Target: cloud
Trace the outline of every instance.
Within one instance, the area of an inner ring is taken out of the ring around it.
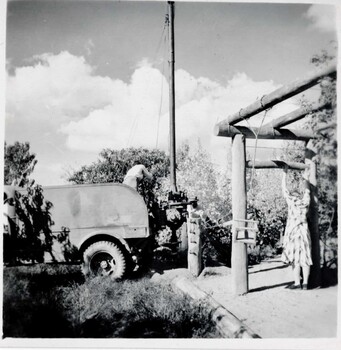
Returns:
[[[87,63],[83,57],[78,57],[66,52],[62,52],[58,55],[46,54],[34,57],[33,65],[22,67],[16,69],[14,75],[7,75],[7,112],[9,116],[14,115],[17,121],[22,120],[39,121],[46,122],[47,119],[58,119],[58,123],[62,120],[81,118],[91,110],[103,107],[112,101],[113,97],[119,98],[120,93],[124,88],[124,83],[112,81],[111,78],[96,76],[93,68]]]
[[[157,69],[147,66],[142,66],[135,70],[125,92],[126,96],[122,98],[119,104],[110,104],[101,109],[91,111],[85,118],[65,124],[60,128],[61,132],[67,135],[67,143],[69,148],[73,149],[90,151],[95,149],[97,151],[105,147],[121,148],[131,146],[159,147],[166,150],[168,146],[168,86],[166,80]],[[252,102],[258,97],[273,90],[275,86],[272,82],[254,82],[244,74],[238,74],[224,87],[206,78],[195,78],[183,70],[178,70],[176,74],[176,128],[178,145],[185,140],[191,140],[195,143],[198,138],[207,140],[203,143],[208,145],[213,135],[213,128],[219,116],[226,117],[232,112]]]
[[[78,151],[97,153],[104,148],[144,147],[168,150],[169,137],[168,82],[159,70],[152,67],[147,61],[141,62],[135,70],[129,82],[99,76],[83,57],[77,57],[65,51],[58,55],[46,54],[36,57],[31,66],[16,68],[14,76],[8,76],[7,114],[12,123],[23,126],[25,132],[37,133],[37,125],[45,127],[44,132],[49,132],[51,142],[64,136],[65,147],[70,151]],[[213,130],[216,123],[250,104],[278,87],[271,81],[255,81],[242,72],[235,74],[226,84],[222,85],[205,77],[195,77],[183,70],[177,70],[175,79],[176,83],[176,124],[177,146],[186,140],[191,144],[196,144],[199,139],[217,162],[226,156],[226,139],[214,136]],[[279,112],[271,111],[269,118],[282,113],[287,113],[296,107],[295,103],[282,105]],[[261,120],[254,117],[256,125]]]
[[[317,29],[323,32],[328,32],[336,30],[336,7],[331,5],[314,4],[310,6],[308,10],[305,14],[305,17],[312,21],[312,26]]]
[[[94,43],[92,39],[88,39],[88,40],[85,45],[84,47],[88,56],[90,56],[92,53],[93,48],[95,47]]]

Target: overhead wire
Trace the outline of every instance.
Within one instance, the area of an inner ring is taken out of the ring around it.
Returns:
[[[257,132],[256,132],[250,124],[247,118],[243,118],[243,120],[247,123],[249,128],[255,136],[254,154],[253,159],[253,164],[251,170],[250,189],[250,193],[252,196],[254,187],[253,186],[254,182],[255,166],[256,155],[257,151],[258,143],[258,136],[260,132],[264,122],[265,118],[270,110],[272,108],[269,108],[265,110],[262,120]],[[261,106],[262,104],[262,100],[264,96],[262,96],[261,101]]]
[[[137,123],[137,112],[135,115],[131,126],[129,135],[127,141],[127,147],[131,147],[130,146],[132,143],[134,131],[136,127]]]
[[[155,51],[155,53],[153,57],[153,63],[157,62],[156,61],[156,57],[160,48],[163,38],[164,40],[164,35],[167,23],[167,21],[168,21],[166,17],[162,31],[161,35],[159,39],[159,41],[157,45],[157,47]],[[167,16],[167,14],[165,15]]]
[[[164,46],[162,62],[162,66],[161,83],[160,100],[158,117],[157,124],[157,128],[156,133],[157,131],[156,140],[156,149],[158,148],[159,136],[159,130],[161,115],[163,100],[163,85],[164,79],[165,63],[165,59],[166,53],[165,55],[166,48],[166,44],[165,46],[166,40],[166,36],[163,36],[164,41]],[[166,19],[162,35],[164,35],[164,30],[166,26],[167,20],[168,19]]]
[[[134,117],[133,121],[131,125],[130,130],[127,141],[127,147],[129,147],[132,143],[137,126],[138,122],[137,121],[138,117],[137,112]],[[167,15],[169,14],[166,14],[166,18],[156,49],[153,58],[152,62],[153,64],[156,62],[156,58],[158,53],[159,52],[162,41],[163,38],[165,42],[165,35],[164,35],[167,22]],[[162,101],[162,99],[163,79],[162,78],[161,94],[161,101],[160,103],[159,114],[161,113]],[[163,71],[164,71],[164,56],[162,62],[163,67]],[[157,141],[158,139],[158,133],[157,135]],[[163,72],[162,73],[162,77],[163,77]],[[159,125],[159,120],[158,123]]]

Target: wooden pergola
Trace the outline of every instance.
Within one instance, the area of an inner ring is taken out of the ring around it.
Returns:
[[[288,125],[303,118],[309,114],[327,108],[324,103],[316,103],[310,108],[300,108],[277,119],[259,128],[240,126],[236,124],[270,108],[277,104],[306,90],[319,83],[321,79],[327,76],[336,77],[336,65],[334,64],[325,69],[304,79],[298,80],[267,95],[215,125],[214,132],[216,136],[232,137],[232,208],[233,220],[232,229],[233,233],[232,252],[232,268],[233,290],[234,294],[239,295],[248,293],[248,267],[247,244],[241,242],[236,239],[237,220],[247,220],[246,167],[259,169],[266,168],[283,168],[286,163],[289,169],[303,170],[309,167],[309,182],[311,201],[308,216],[308,221],[312,243],[312,256],[313,264],[310,275],[309,282],[310,289],[319,286],[321,278],[320,263],[320,253],[318,219],[318,201],[316,183],[317,173],[316,164],[313,159],[317,152],[311,141],[315,136],[313,130],[284,128]],[[305,156],[305,163],[301,163],[277,161],[246,161],[246,139],[256,139],[281,140],[297,140],[304,141],[306,145]]]

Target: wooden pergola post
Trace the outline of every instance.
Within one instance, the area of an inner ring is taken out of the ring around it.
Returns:
[[[180,245],[179,250],[181,252],[187,252],[188,250],[188,234],[187,230],[188,224],[186,221],[181,227]]]
[[[309,280],[309,288],[315,288],[321,286],[321,277],[320,254],[320,238],[319,234],[318,211],[318,204],[317,181],[317,168],[316,163],[314,160],[317,151],[314,145],[312,139],[306,144],[305,159],[305,163],[310,167],[309,174],[310,200],[310,205],[308,215],[308,223],[310,232],[312,247],[312,257],[313,265],[311,268]]]
[[[196,217],[191,217],[191,214],[187,220],[188,240],[188,269],[194,277],[198,277],[202,270],[202,253],[201,230],[201,219]]]
[[[246,188],[246,152],[245,139],[244,135],[238,134],[232,138],[232,209],[233,219],[238,219],[245,220],[246,218],[247,201]],[[235,228],[235,221],[232,226],[233,237],[232,238],[232,255],[231,260],[232,284],[233,293],[236,295],[241,295],[248,292],[248,265],[247,248],[246,244],[236,241],[235,237],[236,227]]]

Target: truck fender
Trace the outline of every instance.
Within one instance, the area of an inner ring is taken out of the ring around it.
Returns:
[[[126,249],[130,254],[131,250],[127,242],[120,234],[116,232],[99,230],[100,231],[95,231],[90,233],[83,238],[79,243],[77,247],[79,251],[83,251],[85,246],[86,248],[88,245],[87,243],[90,239],[92,242],[91,244],[97,241],[101,240],[105,240],[106,236],[108,241],[110,241],[110,237],[111,238],[117,239]],[[94,238],[98,237],[98,239]]]

